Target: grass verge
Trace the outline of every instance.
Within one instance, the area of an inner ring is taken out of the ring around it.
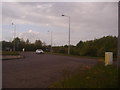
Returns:
[[[19,55],[19,53],[14,51],[4,51],[0,53],[3,55]]]
[[[56,53],[46,52],[46,54],[50,54],[57,55],[68,56],[81,58],[85,58],[96,59],[104,59],[104,57],[97,57],[85,56],[74,55],[70,55],[61,53]]]
[[[90,69],[83,72],[79,72],[79,73],[71,77],[60,81],[55,83],[48,87],[51,88],[118,88],[118,70],[120,70],[120,69],[117,68],[117,66],[105,66],[101,64],[97,64],[97,65],[91,68]]]

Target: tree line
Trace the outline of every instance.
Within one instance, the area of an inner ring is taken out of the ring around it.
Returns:
[[[103,57],[106,51],[107,52],[113,52],[115,58],[117,55],[117,37],[115,36],[104,36],[104,37],[97,39],[86,41],[79,41],[75,46],[73,45],[70,46],[70,54],[72,55],[87,56],[99,57]],[[12,42],[2,41],[1,40],[0,45],[2,45],[2,49],[3,51],[6,50],[11,50],[9,49],[13,50],[14,43],[15,41],[15,47],[16,51],[21,51],[24,47],[25,49],[25,51],[34,51],[39,48],[43,49],[44,51],[49,52],[51,51],[51,47],[50,45],[46,45],[45,43],[40,40],[35,40],[35,42],[33,43],[30,42],[28,38],[26,41],[17,37],[18,38],[15,38]],[[53,46],[52,48],[52,52],[56,53],[60,53],[67,54],[68,50],[68,46],[66,45],[62,46]]]
[[[99,39],[97,39],[86,41],[79,41],[76,45],[76,46],[71,45],[70,48],[70,54],[74,55],[85,56],[102,57],[104,57],[106,51],[107,52],[113,52],[115,58],[116,56],[117,58],[117,41],[118,43],[117,38],[116,36],[106,36],[105,38],[105,36]],[[68,51],[67,50],[68,46],[66,44],[65,46],[53,47],[53,51],[57,53],[66,53],[66,55]]]
[[[22,51],[23,47],[25,50],[26,51],[34,51],[39,48],[43,49],[44,50],[50,47],[49,44],[47,47],[45,43],[40,40],[35,40],[35,42],[33,43],[30,42],[28,38],[26,41],[23,39],[21,39],[17,37],[11,42],[4,41],[0,42],[2,46],[2,51],[13,51],[14,46],[15,46],[15,51]],[[14,45],[14,44],[15,44],[16,45]]]

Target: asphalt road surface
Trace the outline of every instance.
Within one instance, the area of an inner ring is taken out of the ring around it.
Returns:
[[[46,88],[53,83],[59,80],[63,77],[63,71],[68,70],[69,72],[74,73],[75,71],[79,67],[82,71],[82,67],[94,65],[97,63],[97,60],[91,59],[80,58],[74,57],[64,56],[58,55],[44,54],[40,54],[38,55],[33,52],[25,52],[20,54],[25,56],[26,57],[21,59],[7,60],[3,60],[2,63],[2,87],[5,88]]]

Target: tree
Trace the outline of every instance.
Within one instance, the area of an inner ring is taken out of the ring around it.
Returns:
[[[20,38],[16,37],[12,42],[13,46],[15,41],[15,48],[17,52],[19,50]]]
[[[75,50],[80,54],[78,55],[89,56],[100,56],[100,57],[105,55],[105,52],[113,52],[115,58],[117,55],[117,37],[109,36],[104,37],[106,36],[103,37],[99,39],[92,40],[83,42],[81,41],[76,45],[77,49]]]
[[[26,42],[26,44],[30,44],[29,39],[27,39]]]
[[[38,48],[42,48],[42,44],[41,40],[36,40],[35,42],[36,50]]]
[[[8,50],[13,49],[13,44],[11,42],[3,41],[2,42],[2,50],[5,51],[3,50]]]
[[[83,43],[83,41],[81,41],[76,45],[78,47],[82,47]]]

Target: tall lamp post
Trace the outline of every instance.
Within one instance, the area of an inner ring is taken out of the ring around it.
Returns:
[[[14,44],[13,51],[15,51],[15,36],[16,26],[12,21],[12,26],[14,26]]]
[[[51,49],[50,50],[52,54],[52,30],[51,32]],[[49,32],[49,31],[48,30],[48,32]]]
[[[68,40],[69,38],[68,43],[68,56],[70,53],[70,16],[65,15],[61,15],[67,17],[68,17],[69,21],[69,31]]]

